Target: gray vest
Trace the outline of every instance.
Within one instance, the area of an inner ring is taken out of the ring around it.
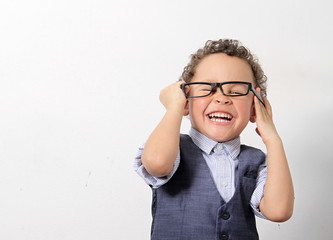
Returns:
[[[219,239],[224,240],[246,240],[259,239],[256,227],[255,217],[249,204],[251,197],[256,185],[256,179],[259,166],[264,162],[265,158],[264,153],[257,149],[245,145],[241,145],[241,152],[238,158],[239,162],[236,179],[236,187],[235,192],[230,201],[226,203],[220,195],[216,187],[207,164],[203,157],[200,149],[196,146],[188,135],[181,135],[180,144],[180,155],[181,159],[179,167],[169,182],[159,188],[153,190],[153,198],[152,209],[153,219],[151,237],[152,240],[215,240]]]

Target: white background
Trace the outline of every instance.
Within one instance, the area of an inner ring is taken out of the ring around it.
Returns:
[[[0,0],[0,240],[64,240],[149,239],[151,218],[150,212],[151,194],[149,187],[133,172],[132,163],[138,146],[142,144],[165,112],[158,99],[160,89],[177,80],[192,54],[209,39],[230,38],[238,39],[258,56],[268,78],[268,96],[273,106],[275,122],[285,145],[293,177],[296,196],[294,215],[290,221],[281,224],[258,220],[258,229],[262,239],[276,240],[287,239],[329,239],[333,236],[332,205],[332,171],[333,73],[333,33],[333,2],[328,0],[233,1],[155,0],[140,1],[80,0],[43,1],[39,0]],[[242,136],[242,142],[265,149],[251,124]],[[188,132],[189,122],[185,117],[182,132]]]

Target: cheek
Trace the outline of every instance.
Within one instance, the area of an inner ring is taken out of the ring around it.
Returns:
[[[208,105],[206,100],[202,98],[197,98],[199,99],[191,99],[189,103],[189,115],[192,127],[193,127],[198,130],[199,130],[201,125],[204,120],[205,115],[205,111]]]
[[[196,99],[191,99],[189,103],[189,108],[190,114],[194,115],[203,114],[208,105],[208,103],[207,99],[203,98],[198,98]]]
[[[247,118],[251,117],[253,115],[254,111],[253,105],[251,101],[249,100],[250,101],[239,102],[241,103],[237,104],[238,113],[242,113],[243,116]]]
[[[246,117],[249,118],[253,115],[254,111],[253,105],[252,104],[247,106],[246,107],[244,110],[245,113],[246,111]]]

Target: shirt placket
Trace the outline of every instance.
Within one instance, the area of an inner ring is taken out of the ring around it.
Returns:
[[[217,186],[221,195],[226,202],[229,201],[233,193],[232,194],[232,190],[233,168],[232,163],[230,160],[227,156],[225,148],[221,143],[218,143],[214,149],[214,152],[213,157],[215,158],[216,164],[216,172]]]

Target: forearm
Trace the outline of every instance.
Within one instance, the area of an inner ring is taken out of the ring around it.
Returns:
[[[294,193],[292,180],[287,160],[283,146],[283,144],[279,136],[274,137],[276,138],[271,139],[266,143],[267,153],[267,178],[265,186],[264,195],[260,203],[260,210],[269,220],[280,222],[288,220],[291,216],[293,211],[294,199]]]
[[[173,168],[174,162],[177,156],[179,147],[180,129],[182,119],[183,115],[179,109],[174,109],[166,112],[163,118],[157,126],[153,131],[149,137],[145,145],[144,151],[142,157],[142,162],[148,172],[152,175],[158,177],[162,177],[167,175],[171,172]]]

